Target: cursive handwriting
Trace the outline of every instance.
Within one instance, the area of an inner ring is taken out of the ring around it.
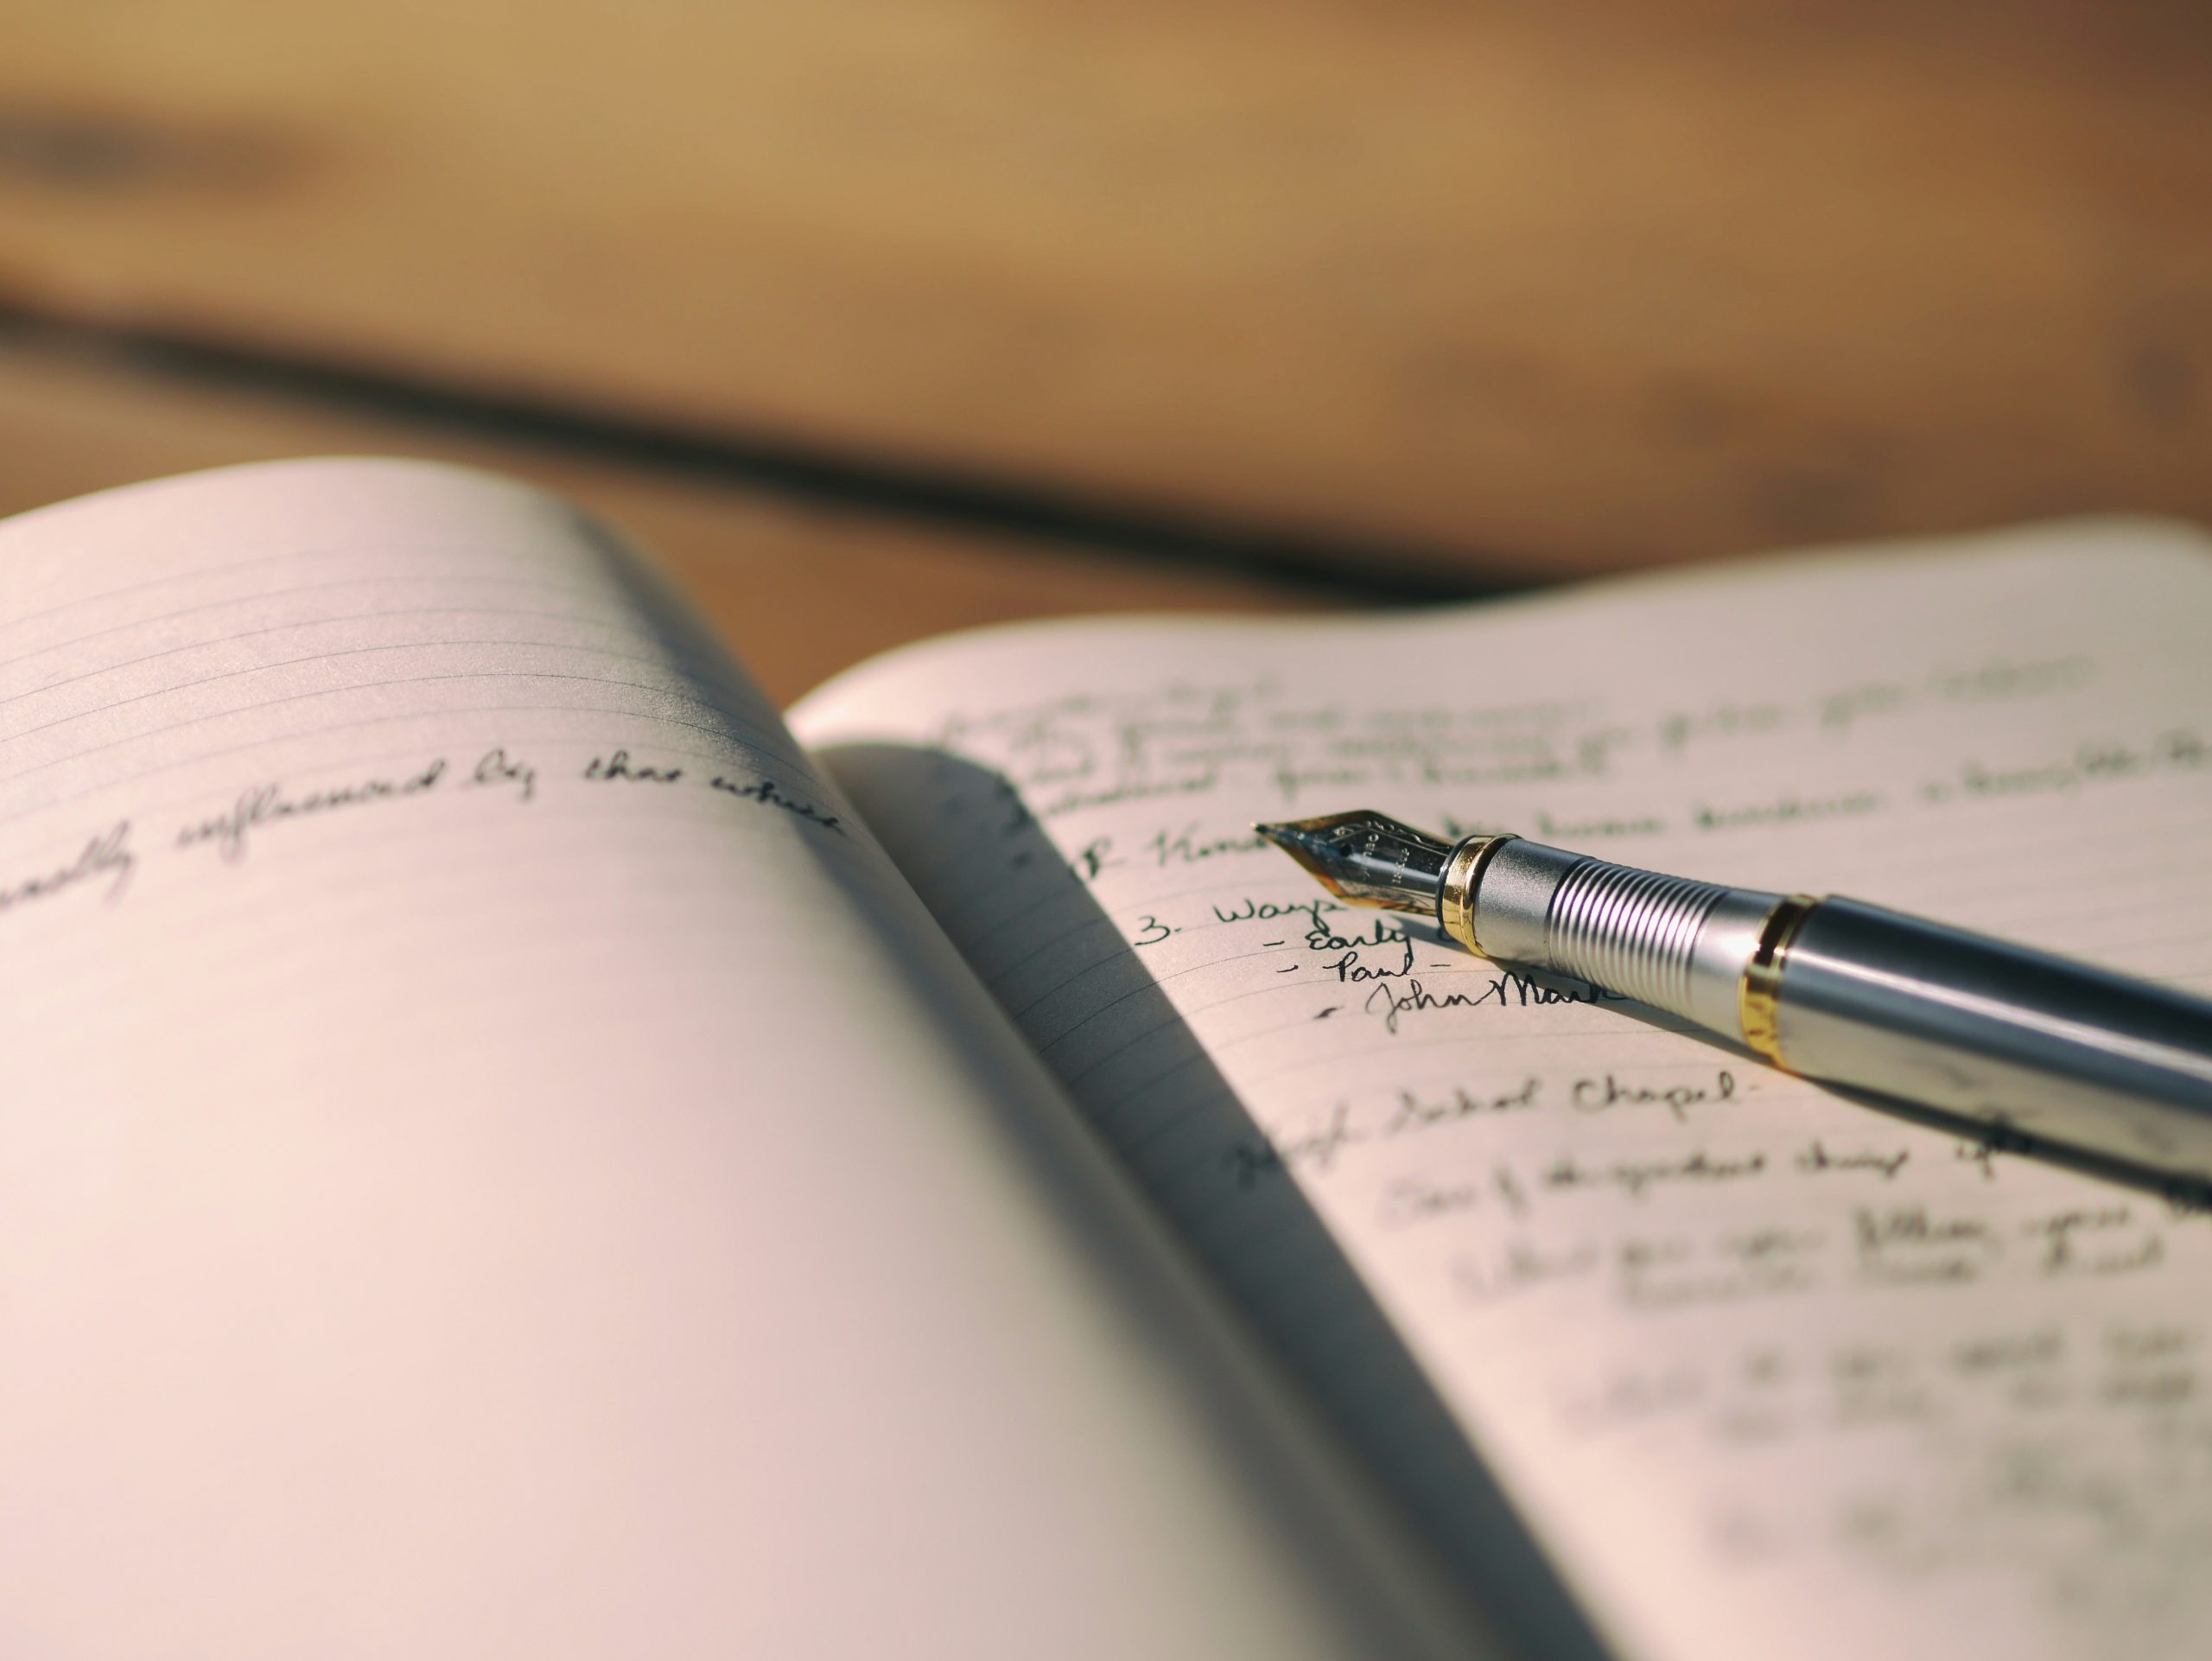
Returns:
[[[77,858],[69,864],[20,879],[0,889],[0,913],[106,878],[105,899],[111,902],[118,898],[129,881],[137,862],[130,847],[130,821],[124,819],[89,838]]]
[[[710,788],[730,796],[751,800],[781,810],[801,821],[842,837],[845,833],[838,815],[825,813],[817,807],[783,794],[772,780],[766,778],[741,782],[718,774],[709,780]]]
[[[627,748],[618,748],[607,756],[594,756],[584,769],[582,776],[588,780],[607,782],[621,781],[664,785],[674,785],[684,776],[682,767],[658,767],[632,761]]]
[[[236,862],[246,854],[250,833],[262,828],[347,809],[420,796],[435,789],[447,772],[448,761],[439,757],[416,773],[398,778],[378,777],[290,796],[279,783],[264,784],[247,790],[224,812],[181,828],[175,843],[180,850],[213,842],[225,860]]]
[[[1426,1096],[1403,1088],[1397,1092],[1395,1110],[1383,1125],[1382,1135],[1394,1137],[1489,1115],[1523,1112],[1539,1107],[1542,1080],[1532,1073],[1512,1089],[1492,1091],[1478,1091],[1460,1085],[1444,1096]]]
[[[1295,1133],[1263,1132],[1259,1138],[1236,1140],[1224,1150],[1224,1161],[1238,1189],[1249,1190],[1267,1174],[1305,1163],[1325,1172],[1345,1147],[1366,1139],[1350,1124],[1350,1104],[1339,1102],[1321,1126],[1308,1131]]]
[[[1574,1110],[1586,1114],[1603,1113],[1624,1106],[1663,1105],[1677,1123],[1686,1122],[1690,1106],[1732,1101],[1737,1094],[1737,1079],[1729,1070],[1716,1071],[1710,1084],[1655,1085],[1626,1081],[1613,1072],[1574,1079],[1568,1095]]]
[[[1509,971],[1490,978],[1479,991],[1430,994],[1418,978],[1409,978],[1403,990],[1379,984],[1369,995],[1363,1006],[1365,1012],[1380,1019],[1388,1033],[1397,1034],[1403,1016],[1453,1009],[1529,1007],[1624,1001],[1624,995],[1610,993],[1582,983],[1548,984]]]
[[[537,775],[536,768],[526,762],[510,759],[505,747],[496,747],[482,756],[472,772],[468,783],[474,786],[500,785],[512,786],[518,791],[520,800],[526,803],[533,799],[536,792]]]

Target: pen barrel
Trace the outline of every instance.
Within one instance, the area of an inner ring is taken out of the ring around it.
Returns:
[[[1897,1098],[2113,1159],[2212,1181],[2212,1003],[2148,983],[1840,897],[1812,907],[1790,936],[1774,983],[1775,1042],[1781,1065],[1811,1078]]]
[[[1842,898],[1820,900],[1726,887],[1637,869],[1518,838],[1470,838],[1446,864],[1439,920],[1460,942],[1497,960],[1573,977],[1685,1018],[1809,1079],[1890,1097],[2114,1160],[2212,1182],[2212,1002],[2085,964]]]

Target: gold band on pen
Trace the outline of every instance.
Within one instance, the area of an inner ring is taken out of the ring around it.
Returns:
[[[1741,975],[1738,990],[1739,1025],[1745,1045],[1776,1066],[1786,1067],[1778,1038],[1778,993],[1790,945],[1821,901],[1817,897],[1800,894],[1785,897],[1777,903],[1764,919],[1753,951]]]
[[[1477,955],[1488,956],[1476,939],[1473,925],[1474,901],[1483,871],[1500,847],[1516,837],[1511,833],[1471,837],[1454,848],[1443,875],[1438,907],[1439,923],[1451,938]]]

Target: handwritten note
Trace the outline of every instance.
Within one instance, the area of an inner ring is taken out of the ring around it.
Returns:
[[[2212,1222],[2158,1194],[2100,1182],[1836,1098],[1573,983],[1540,983],[1454,950],[1422,920],[1340,908],[1249,831],[1251,821],[1368,805],[1449,833],[1507,828],[1640,865],[1758,888],[1847,893],[2184,984],[2212,986],[2212,550],[2186,531],[2099,523],[1861,558],[1821,559],[1454,614],[1330,624],[1111,624],[1005,632],[912,652],[831,684],[796,714],[957,942],[1114,1145],[1402,1488],[1418,1485],[1421,1451],[1361,1423],[1360,1357],[1315,1330],[1336,1313],[1285,1253],[1300,1216],[1319,1222],[1610,1642],[1634,1658],[2201,1655],[2212,1626],[2202,1559],[2212,1539]]]

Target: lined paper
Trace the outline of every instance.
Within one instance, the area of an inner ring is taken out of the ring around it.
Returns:
[[[794,716],[972,963],[1112,1143],[1376,1462],[1478,1577],[1484,1537],[1432,1482],[1436,1441],[1385,1349],[1409,1357],[1615,1651],[1633,1658],[2196,1655],[2212,1630],[2212,1421],[2208,1223],[2189,1201],[2101,1181],[1849,1103],[1572,983],[1536,983],[1457,951],[1420,921],[1337,907],[1249,824],[1363,806],[1455,835],[1505,829],[1671,873],[1782,891],[1841,892],[2201,990],[2212,983],[2212,562],[2202,537],[2159,524],[2101,522],[1650,582],[1566,597],[1384,620],[1232,625],[1142,621],[1008,630],[914,648],[834,681]],[[1345,1296],[1346,1263],[1372,1301]]]
[[[0,1649],[10,1656],[620,1657],[1463,1652],[1481,1639],[1402,1567],[1405,1548],[1239,1346],[874,843],[726,656],[606,531],[537,492],[441,467],[346,461],[237,469],[87,500],[0,526]]]

